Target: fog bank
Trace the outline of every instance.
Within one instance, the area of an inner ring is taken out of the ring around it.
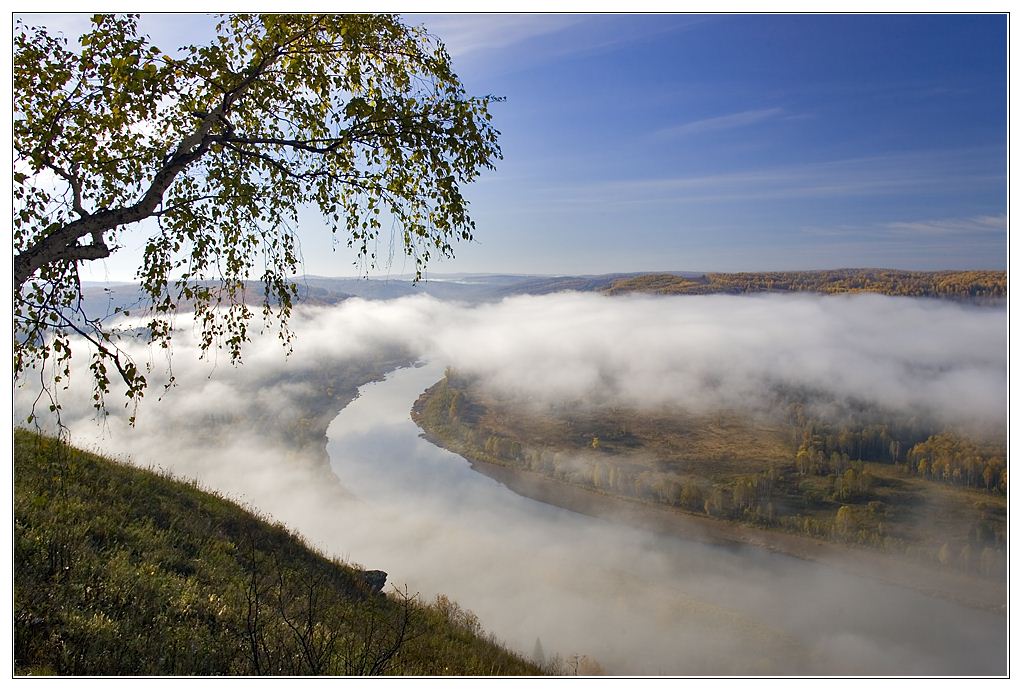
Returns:
[[[1006,325],[1004,309],[978,308],[945,302],[866,295],[821,297],[801,295],[657,297],[633,296],[611,299],[591,294],[565,294],[546,298],[522,297],[454,315],[451,321],[440,320],[431,341],[433,357],[484,379],[497,391],[535,400],[591,401],[648,408],[672,405],[695,411],[770,406],[766,393],[778,386],[806,390],[835,401],[856,400],[862,404],[934,418],[938,424],[1003,423],[1006,409]]]
[[[232,389],[237,382],[257,383],[314,364],[336,363],[396,349],[476,375],[498,392],[528,400],[614,403],[652,409],[667,405],[702,411],[715,408],[748,408],[772,403],[765,393],[780,386],[810,392],[837,402],[855,400],[862,404],[929,417],[939,424],[1004,424],[1006,410],[1007,326],[1005,309],[931,300],[865,295],[816,296],[796,295],[658,297],[639,295],[612,297],[591,293],[568,293],[542,296],[522,296],[476,306],[448,303],[424,296],[387,301],[350,300],[332,308],[298,309],[291,325],[297,336],[294,355],[287,361],[278,341],[261,335],[246,348],[242,369],[198,359],[189,320],[182,318],[175,338],[174,369],[179,385],[173,395],[177,407],[219,408],[222,388]],[[148,349],[133,345],[127,349],[145,358]],[[281,386],[303,386],[286,380]]]

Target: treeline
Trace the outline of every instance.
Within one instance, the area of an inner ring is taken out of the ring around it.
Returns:
[[[17,429],[14,453],[14,667],[17,675],[492,675],[541,674],[543,669],[502,647],[471,614],[442,596],[429,604],[404,590],[385,594],[386,573],[362,570],[320,556],[282,526],[273,525],[199,488],[75,450],[55,440]]]
[[[1007,274],[1003,271],[947,271],[921,272],[881,269],[842,269],[815,271],[728,273],[708,273],[698,277],[684,277],[668,274],[652,274],[615,280],[607,291],[611,294],[638,292],[665,294],[739,294],[769,292],[811,292],[828,294],[867,292],[888,295],[980,300],[1005,298],[1007,294]]]
[[[918,501],[908,494],[895,491],[899,477],[915,477],[987,491],[1004,497],[1008,485],[1004,452],[983,454],[977,444],[950,432],[932,434],[917,422],[892,416],[893,423],[833,424],[807,416],[801,404],[790,406],[790,422],[799,442],[793,466],[800,485],[798,494],[807,506],[838,505],[831,516],[783,516],[778,519],[785,528],[810,535],[862,544],[910,554],[915,557],[965,571],[994,575],[1004,568],[1006,535],[1004,511],[998,510],[998,504],[975,499],[969,525],[955,536],[942,535],[942,528],[931,527],[928,542],[911,543],[898,536],[906,519],[906,505]]]
[[[925,441],[914,445],[907,455],[906,464],[908,471],[924,478],[967,487],[977,487],[1003,494],[1007,493],[1008,478],[1006,459],[999,455],[986,455],[973,443],[950,433],[941,433],[930,437]]]
[[[947,431],[934,433],[932,429],[914,420],[900,420],[896,414],[890,414],[891,423],[834,424],[808,415],[802,403],[789,406],[789,421],[800,442],[796,455],[796,468],[802,474],[842,474],[852,459],[897,465],[904,473],[964,487],[984,489],[1004,495],[1007,491],[1007,465],[1004,450],[992,448],[984,449],[963,436]]]
[[[848,541],[902,551],[965,570],[991,574],[1004,560],[1006,534],[1004,513],[982,500],[975,500],[971,525],[956,539],[943,540],[939,534],[929,547],[908,544],[893,535],[893,523],[901,499],[894,491],[874,492],[878,485],[892,485],[891,476],[922,479],[985,491],[998,496],[1006,496],[1008,482],[1005,452],[997,449],[984,450],[967,438],[947,431],[934,433],[914,420],[901,420],[892,413],[890,423],[833,424],[807,415],[802,404],[792,404],[789,410],[789,420],[799,444],[795,454],[794,469],[798,477],[817,478],[817,482],[804,481],[800,495],[809,502],[842,503],[829,522],[781,519],[788,528],[819,536],[830,535]],[[878,477],[885,468],[892,469]]]
[[[882,416],[877,412],[860,407],[848,410],[848,419],[842,423],[831,422],[812,412],[817,402],[796,392],[787,392],[783,395],[796,401],[787,406],[787,420],[792,433],[793,444],[797,447],[796,462],[802,473],[818,473],[823,467],[834,468],[839,458],[888,463],[897,463],[904,461],[907,450],[930,434],[931,429],[914,419],[892,413],[883,414],[884,422],[877,422]],[[847,410],[853,405],[847,402],[844,406]]]

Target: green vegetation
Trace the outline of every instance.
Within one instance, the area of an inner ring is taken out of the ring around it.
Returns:
[[[189,484],[113,462],[23,430],[15,430],[14,649],[16,674],[112,675],[357,675],[362,674],[439,675],[540,674],[541,669],[507,650],[485,633],[476,617],[441,595],[430,605],[405,592],[379,593],[381,572],[365,572],[319,555],[281,525],[268,523],[224,499]]]
[[[316,209],[325,228],[370,267],[377,265],[381,232],[411,260],[418,279],[431,258],[452,255],[455,242],[472,240],[475,229],[462,189],[502,158],[489,110],[496,97],[467,95],[445,49],[425,28],[406,26],[396,14],[227,14],[218,18],[211,41],[166,52],[149,41],[134,14],[95,14],[74,47],[61,34],[17,20],[13,40],[13,255],[14,369],[17,377],[48,365],[67,378],[73,334],[92,342],[90,367],[98,409],[113,386],[124,385],[125,398],[136,404],[147,386],[146,370],[119,347],[116,334],[95,315],[84,314],[79,269],[129,245],[145,248],[136,275],[149,308],[142,315],[150,344],[171,348],[173,315],[183,303],[191,305],[203,349],[222,347],[238,363],[255,313],[245,302],[245,280],[260,280],[264,328],[278,333],[285,344],[301,259],[295,231],[300,209]]]
[[[608,293],[617,294],[634,292],[664,294],[740,294],[766,292],[875,293],[897,296],[912,296],[979,300],[1004,298],[1007,294],[1007,274],[1003,271],[954,271],[920,272],[880,269],[842,269],[819,271],[728,273],[708,273],[698,277],[690,278],[667,274],[652,274],[616,280],[609,286]]]
[[[810,409],[792,393],[773,419],[728,412],[700,415],[678,411],[645,412],[584,406],[539,409],[496,398],[449,369],[444,379],[426,391],[413,407],[413,417],[435,442],[474,460],[535,473],[606,495],[766,529],[800,534],[835,543],[851,543],[980,576],[997,578],[1005,574],[1007,465],[1005,447],[998,443],[981,444],[949,431],[932,431],[891,414],[856,412],[842,425],[807,414]]]

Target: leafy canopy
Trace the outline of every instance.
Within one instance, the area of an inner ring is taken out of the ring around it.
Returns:
[[[225,347],[237,363],[253,312],[245,303],[245,279],[259,279],[263,287],[262,317],[289,342],[287,322],[297,290],[291,280],[301,263],[295,232],[300,208],[314,206],[334,235],[355,249],[368,267],[377,265],[377,244],[383,228],[415,262],[417,280],[431,257],[452,255],[454,240],[471,240],[474,229],[461,188],[502,157],[488,108],[495,98],[466,96],[443,46],[422,28],[408,27],[391,15],[232,15],[221,17],[210,45],[184,47],[171,56],[150,43],[133,15],[97,15],[74,51],[63,38],[18,22],[14,42],[14,357],[16,377],[52,364],[56,383],[69,377],[71,335],[89,340],[96,406],[102,411],[114,368],[125,385],[128,402],[137,404],[146,386],[145,374],[118,345],[118,334],[95,316],[83,314],[79,267],[117,252],[132,234],[148,234],[137,278],[150,306],[140,325],[153,343],[169,349],[172,312],[191,305],[204,348]],[[52,411],[60,408],[47,384]]]

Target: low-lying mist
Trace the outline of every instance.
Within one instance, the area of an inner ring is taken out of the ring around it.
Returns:
[[[668,405],[699,411],[768,408],[778,387],[812,392],[827,401],[847,401],[930,418],[940,425],[997,425],[1005,421],[1006,327],[1004,310],[977,308],[943,302],[868,295],[824,297],[788,296],[664,298],[637,296],[609,299],[591,294],[569,294],[548,298],[521,298],[461,313],[452,321],[438,324],[431,340],[437,358],[481,379],[497,391],[526,400],[588,402],[653,409]]]
[[[201,361],[187,318],[179,322],[173,364],[178,387],[170,394],[175,410],[197,412],[229,407],[231,389],[273,379],[282,388],[307,386],[286,379],[289,371],[400,349],[417,357],[445,363],[476,377],[498,393],[527,401],[611,404],[653,409],[668,405],[696,411],[768,407],[778,386],[811,392],[831,401],[846,401],[931,418],[939,425],[1004,426],[1006,410],[1007,326],[1004,307],[980,307],[943,301],[866,295],[818,296],[795,295],[654,297],[640,296],[607,297],[589,292],[509,298],[499,303],[468,306],[419,297],[377,302],[353,299],[333,308],[300,309],[291,323],[298,337],[290,360],[274,337],[260,336],[247,347],[242,368],[217,363],[217,355]],[[80,416],[74,396],[64,400],[70,418]],[[286,406],[287,391],[266,393]],[[137,346],[126,349],[144,359],[148,349]]]
[[[503,509],[501,503],[528,502],[484,478],[501,492],[482,499],[471,472],[448,477],[449,457],[422,456],[408,435],[409,411],[416,394],[399,388],[386,403],[351,411],[330,450],[341,483],[325,483],[323,466],[288,443],[289,413],[318,377],[334,368],[412,357],[432,364],[429,381],[450,365],[499,393],[536,404],[623,405],[647,410],[670,405],[697,412],[723,408],[755,411],[771,407],[777,387],[811,391],[822,400],[890,410],[951,426],[1004,434],[1006,423],[1007,331],[1005,308],[867,295],[825,297],[788,295],[660,297],[569,294],[518,297],[472,307],[421,296],[382,302],[350,300],[332,308],[297,309],[291,325],[297,335],[290,358],[273,335],[255,337],[238,368],[215,355],[202,359],[187,317],[180,318],[172,359],[176,385],[160,397],[159,361],[133,429],[126,425],[127,414],[112,397],[107,419],[96,421],[84,347],[77,343],[71,388],[58,392],[74,443],[190,477],[286,522],[325,551],[391,573],[391,582],[430,594],[442,590],[479,613],[485,626],[528,654],[538,636],[548,652],[589,654],[617,673],[974,673],[975,652],[945,650],[986,636],[987,617],[902,590],[880,589],[809,564],[802,568],[773,556],[723,557],[720,549],[674,543],[553,508],[543,524],[529,525],[527,517],[542,510]],[[38,392],[31,378],[15,391],[15,423],[22,422]],[[778,640],[798,636],[781,659],[794,667],[773,667],[768,661]],[[124,347],[142,362],[152,354],[148,346],[128,343]],[[357,450],[361,462],[346,466],[346,449]],[[249,421],[247,413],[259,408],[261,420]]]

